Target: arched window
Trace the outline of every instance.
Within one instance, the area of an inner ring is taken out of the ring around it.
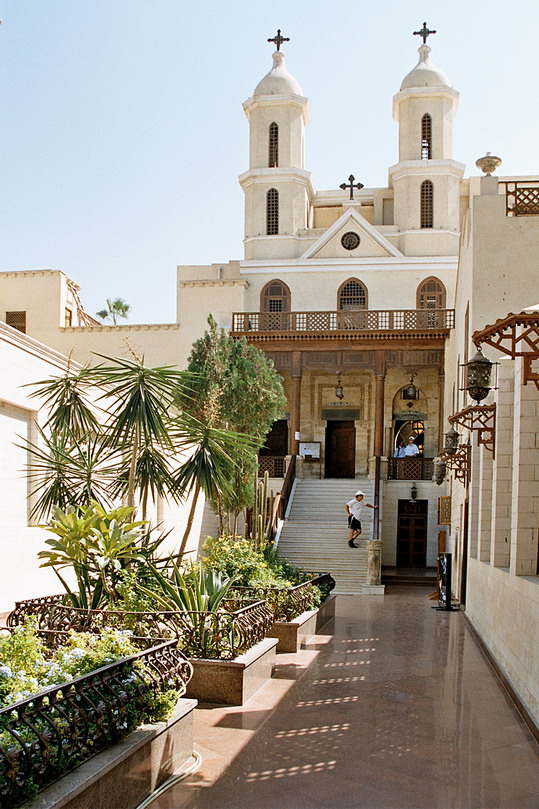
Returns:
[[[417,309],[446,309],[446,291],[444,286],[440,280],[434,277],[430,277],[422,282],[417,289]]]
[[[432,159],[432,120],[430,114],[426,114],[422,116],[421,127],[421,159]]]
[[[271,122],[269,129],[269,147],[268,166],[272,168],[278,167],[278,153],[279,131],[278,125],[274,122]]]
[[[278,191],[274,188],[270,188],[267,193],[267,208],[266,212],[267,226],[267,235],[276,235],[279,231],[279,196]]]
[[[433,228],[433,184],[430,180],[426,180],[421,184],[420,195],[420,228]]]
[[[290,311],[290,305],[291,297],[290,290],[286,284],[277,279],[266,284],[261,293],[261,302],[260,307],[261,311],[269,313],[274,312],[286,312]]]
[[[338,309],[342,310],[363,309],[367,309],[367,290],[359,280],[352,278],[340,286],[338,293]]]

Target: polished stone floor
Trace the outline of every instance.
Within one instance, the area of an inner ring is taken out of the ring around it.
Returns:
[[[433,610],[423,587],[390,587],[386,596],[338,597],[337,618],[298,655],[279,655],[276,676],[241,709],[205,705],[196,710],[195,745],[204,758],[199,771],[152,803],[151,809],[425,809],[539,809],[539,749],[467,629],[460,613],[443,613]]]

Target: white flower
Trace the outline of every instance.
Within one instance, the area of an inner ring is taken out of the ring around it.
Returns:
[[[9,665],[1,664],[0,667],[0,676],[3,676],[7,678],[12,678],[15,676],[12,671]]]

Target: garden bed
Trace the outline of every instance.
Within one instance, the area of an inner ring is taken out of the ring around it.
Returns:
[[[307,611],[291,621],[275,621],[270,632],[271,637],[278,638],[277,653],[296,653],[330,620],[335,617],[335,596],[330,596],[318,609]]]
[[[22,809],[80,809],[85,806],[100,809],[134,809],[161,784],[166,780],[191,757],[193,748],[192,728],[193,712],[197,700],[179,699],[171,719],[166,721],[141,726],[112,747],[100,753],[40,793],[37,798],[23,804]]]
[[[187,696],[195,698],[201,702],[235,705],[244,705],[272,676],[275,666],[276,648],[279,641],[275,638],[266,638],[244,653],[233,660],[222,660],[193,658],[189,659],[193,667],[193,676],[187,688]]]
[[[149,639],[138,639],[151,648],[129,655],[70,680],[55,684],[8,703],[0,711],[0,808],[5,809],[16,806],[95,755],[118,742],[149,716],[159,715],[166,709],[163,702],[184,694],[193,669],[177,647],[176,639],[159,642]],[[60,647],[58,660],[65,666],[67,652],[63,651],[66,637],[57,632],[43,633],[47,647]],[[8,665],[3,665],[4,682],[17,682]],[[33,630],[23,629],[14,640],[19,645]],[[70,659],[78,659],[87,653],[79,648],[71,649]],[[62,664],[52,661],[41,665],[50,670]],[[101,638],[90,636],[91,641],[88,655]]]

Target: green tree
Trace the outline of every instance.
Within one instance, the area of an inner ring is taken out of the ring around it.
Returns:
[[[74,372],[69,369],[65,375],[36,383],[32,396],[44,399],[50,414],[41,434],[41,443],[26,445],[34,459],[28,471],[39,499],[32,512],[45,520],[55,505],[65,511],[66,507],[87,505],[92,499],[105,506],[120,499],[132,508],[137,500],[142,506],[142,517],[146,516],[148,498],[159,496],[177,501],[193,493],[195,502],[191,509],[186,533],[182,541],[182,553],[186,544],[200,489],[212,498],[231,487],[236,459],[254,444],[249,437],[218,428],[184,411],[182,404],[187,395],[187,383],[193,384],[191,375],[170,367],[146,368],[144,358],[118,359],[102,357],[105,363]],[[66,399],[73,402],[73,406],[66,406]]]
[[[219,327],[211,314],[208,319],[208,329],[203,336],[193,344],[188,363],[188,371],[194,375],[190,391],[191,398],[185,400],[185,408],[193,413],[205,412],[206,422],[217,427],[253,437],[253,443],[245,452],[238,455],[234,471],[233,486],[221,490],[212,499],[223,530],[225,513],[234,515],[234,532],[238,515],[243,508],[252,505],[254,494],[253,480],[256,463],[256,454],[275,420],[281,416],[286,404],[281,378],[263,352],[248,343],[246,339],[235,340]]]
[[[106,299],[106,308],[103,309],[96,313],[97,317],[103,320],[111,319],[114,325],[117,325],[118,318],[127,319],[131,306],[121,298]]]

